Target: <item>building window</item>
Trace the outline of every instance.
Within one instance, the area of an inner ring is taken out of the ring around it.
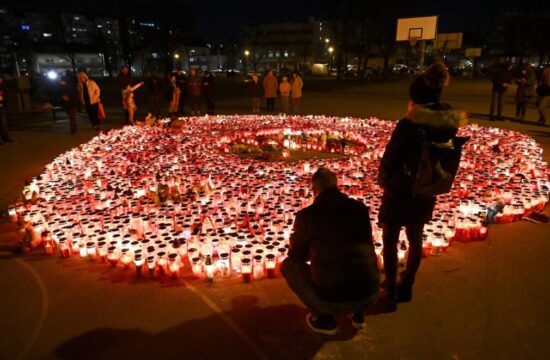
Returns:
[[[45,38],[49,38],[53,36],[52,35],[51,33],[43,33],[43,37]]]
[[[284,57],[288,57],[289,55],[289,54],[286,50],[284,53]]]

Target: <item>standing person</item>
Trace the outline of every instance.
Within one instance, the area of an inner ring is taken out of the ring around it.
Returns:
[[[259,114],[260,112],[260,100],[262,93],[262,85],[260,84],[258,75],[254,74],[253,73],[252,78],[252,79],[250,83],[250,92],[252,99],[252,113],[255,114]]]
[[[171,75],[169,81],[169,88],[168,92],[169,96],[168,101],[169,101],[168,112],[171,117],[178,115],[179,103],[181,90],[177,85],[176,75]]]
[[[289,286],[303,302],[310,312],[306,318],[307,324],[314,332],[329,335],[335,335],[338,329],[333,315],[351,315],[352,325],[357,329],[365,328],[365,311],[378,299],[379,285],[379,276],[373,244],[371,227],[368,208],[361,202],[350,198],[338,189],[336,175],[326,168],[321,168],[312,176],[311,183],[315,199],[313,204],[296,213],[293,232],[290,238],[290,250],[288,256],[281,265],[281,271]]]
[[[118,78],[118,82],[121,93],[122,102],[124,115],[124,121],[125,125],[130,123],[129,118],[129,114],[127,110],[125,110],[124,101],[124,91],[127,87],[129,85],[131,86],[133,81],[129,66],[124,65],[120,69]]]
[[[4,77],[0,74],[0,145],[4,143],[11,143],[15,142],[10,138],[8,131],[7,122],[7,106],[5,81]]]
[[[188,82],[191,106],[191,115],[199,115],[201,114],[200,110],[200,106],[202,90],[202,81],[196,69],[190,69],[190,76]]]
[[[431,219],[436,200],[436,196],[422,197],[413,195],[413,179],[420,160],[422,141],[429,141],[439,143],[448,143],[454,139],[459,127],[466,123],[466,114],[439,103],[442,89],[448,83],[449,75],[444,63],[436,63],[430,67],[412,83],[409,89],[409,103],[407,117],[399,121],[391,136],[380,163],[378,181],[384,191],[378,219],[382,225],[384,250],[383,256],[385,275],[385,297],[382,303],[387,311],[395,311],[398,302],[404,302],[412,300],[412,289],[422,256],[422,240],[424,225]],[[405,228],[409,245],[405,271],[401,274],[399,284],[397,282],[398,263],[397,250],[401,227]]]
[[[184,103],[187,87],[187,79],[181,67],[178,67],[176,73],[175,77],[176,79],[176,85],[179,89],[179,93],[178,108],[177,112],[178,116],[184,116],[185,114]]]
[[[490,74],[492,82],[492,94],[489,117],[490,117],[490,120],[495,120],[494,114],[496,109],[496,120],[501,120],[502,120],[502,116],[504,96],[511,83],[511,75],[510,71],[512,67],[512,65],[507,66],[506,64],[497,62],[492,65],[490,70]]]
[[[207,114],[211,115],[215,115],[215,97],[214,99],[215,91],[215,87],[214,75],[209,71],[205,71],[202,81],[205,99],[206,99],[207,109]]]
[[[130,125],[135,125],[134,115],[137,108],[134,99],[134,91],[143,85],[143,81],[133,86],[132,87],[129,83],[123,91],[123,105],[125,110],[128,114],[128,120]]]
[[[85,106],[88,115],[93,129],[97,131],[101,131],[101,126],[98,115],[100,99],[100,89],[96,82],[88,78],[87,74],[83,72],[79,73],[77,89],[79,97],[80,103]]]
[[[293,113],[296,114],[299,112],[300,102],[302,95],[303,82],[301,76],[297,73],[299,72],[293,72],[292,75],[292,81],[291,85],[292,89],[291,88],[292,107]]]
[[[157,76],[154,70],[149,70],[149,76],[147,80],[149,96],[149,111],[154,117],[158,119],[161,114],[161,105],[162,79]]]
[[[69,117],[70,133],[73,134],[77,132],[77,126],[76,115],[79,107],[78,96],[75,83],[71,79],[66,76],[62,76],[59,81],[59,85],[58,92],[61,103],[61,107],[63,108]]]
[[[516,110],[515,114],[516,120],[524,122],[527,108],[527,105],[530,100],[535,94],[535,87],[534,87],[536,79],[533,69],[529,66],[521,70],[519,75],[516,80],[517,88],[515,97],[516,103]]]
[[[537,95],[539,96],[538,103],[539,118],[538,123],[541,124],[545,124],[548,119],[548,116],[546,108],[550,103],[550,65],[546,65],[545,69],[543,71],[539,84],[537,88]]]
[[[277,94],[278,83],[277,79],[273,73],[273,70],[269,70],[267,74],[263,79],[264,95],[266,99],[267,111],[274,111],[274,105]]]
[[[279,86],[279,91],[281,96],[282,108],[284,114],[287,114],[289,111],[289,97],[290,99],[291,86],[286,76],[284,76]]]

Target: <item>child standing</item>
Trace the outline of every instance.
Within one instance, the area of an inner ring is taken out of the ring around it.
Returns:
[[[135,104],[134,97],[134,91],[143,85],[143,82],[140,82],[132,87],[129,83],[123,90],[123,105],[124,109],[128,114],[128,121],[131,125],[135,125],[134,115],[137,108]]]

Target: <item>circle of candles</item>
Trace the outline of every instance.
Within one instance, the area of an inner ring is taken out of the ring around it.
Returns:
[[[376,219],[382,191],[375,182],[378,164],[395,124],[374,118],[358,119],[318,116],[297,116],[289,117],[244,115],[197,118],[189,118],[184,129],[127,127],[104,134],[55,158],[24,190],[26,196],[38,195],[36,202],[8,207],[10,218],[31,223],[38,241],[43,230],[51,232],[51,250],[68,246],[73,252],[88,256],[87,244],[94,244],[90,252],[118,263],[123,253],[124,263],[143,251],[149,266],[149,256],[154,256],[154,270],[158,265],[169,274],[170,255],[158,257],[159,252],[177,254],[175,263],[181,267],[186,256],[190,261],[201,255],[210,259],[219,272],[223,254],[228,254],[229,268],[241,271],[243,258],[253,265],[253,255],[261,255],[266,272],[272,253],[279,264],[286,256],[295,213],[312,202],[313,196],[309,188],[310,177],[320,166],[328,167],[337,173],[343,191],[369,205],[372,219]],[[541,147],[529,136],[507,130],[487,128],[471,125],[460,130],[459,135],[472,137],[465,145],[459,171],[451,192],[439,197],[432,222],[426,226],[423,247],[428,252],[442,253],[455,240],[482,240],[488,235],[480,214],[488,213],[494,202],[502,201],[505,206],[495,217],[495,222],[512,222],[544,209],[548,201],[548,165],[543,161]],[[240,142],[261,147],[264,141],[284,149],[287,156],[303,149],[328,153],[340,153],[341,158],[325,159],[312,158],[290,162],[255,160],[232,153],[231,144]],[[381,229],[373,223],[373,240],[381,242]],[[351,146],[342,147],[339,142],[347,139]],[[501,152],[491,151],[496,144]],[[408,247],[404,237],[404,248]]]

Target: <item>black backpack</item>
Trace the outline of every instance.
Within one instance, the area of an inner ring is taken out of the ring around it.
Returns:
[[[420,156],[416,171],[412,177],[412,195],[416,197],[430,197],[450,192],[452,185],[460,164],[463,145],[469,140],[469,137],[453,137],[448,142],[442,143],[433,142],[428,140],[424,131],[420,130],[422,137]]]

